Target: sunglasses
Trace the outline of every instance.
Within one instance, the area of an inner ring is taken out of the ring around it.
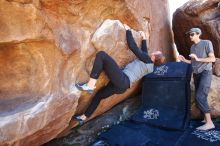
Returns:
[[[190,35],[188,36],[192,37],[196,34],[194,33],[190,33]]]

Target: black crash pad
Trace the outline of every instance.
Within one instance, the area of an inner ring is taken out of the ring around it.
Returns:
[[[188,124],[190,115],[190,88],[191,70],[191,66],[185,63],[175,62],[170,62],[166,64],[156,68],[153,73],[145,76],[143,81],[142,94],[142,105],[139,110],[132,118],[134,121],[147,123],[154,126],[171,129],[177,129],[182,130],[186,128]]]

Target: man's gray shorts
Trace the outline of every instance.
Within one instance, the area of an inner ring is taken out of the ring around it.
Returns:
[[[210,110],[207,99],[209,91],[211,85],[212,75],[212,70],[209,71],[205,70],[204,71],[198,74],[193,74],[194,81],[196,94],[196,99],[198,106],[203,113],[210,113]]]

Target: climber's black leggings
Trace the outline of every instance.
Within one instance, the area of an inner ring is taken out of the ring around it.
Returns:
[[[85,116],[88,117],[93,113],[99,104],[101,100],[110,96],[114,94],[119,94],[123,93],[129,88],[130,84],[129,78],[127,76],[119,67],[112,57],[103,51],[99,51],[96,55],[96,56],[91,74],[90,75],[91,78],[98,79],[99,76],[102,71],[106,71],[105,72],[109,79],[110,80],[108,84],[97,92],[88,108],[87,109],[85,113]]]

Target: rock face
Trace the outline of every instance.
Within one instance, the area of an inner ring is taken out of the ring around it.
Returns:
[[[212,41],[214,47],[215,55],[220,58],[220,9],[219,4],[220,0],[206,0],[208,1],[200,0],[190,0],[178,9],[176,11],[173,15],[173,22],[174,39],[178,50],[180,54],[182,54],[186,57],[188,58],[190,48],[192,44],[192,43],[189,38],[189,36],[185,34],[189,29],[193,27],[197,27],[201,28],[202,32],[202,34],[201,38],[203,39],[207,39]]]
[[[165,53],[169,60],[173,57],[171,32],[169,23],[168,4],[167,0],[156,1],[152,0],[131,0],[106,2],[105,0],[68,0],[64,1],[56,0],[0,0],[0,106],[0,145],[33,146],[42,144],[54,138],[68,126],[72,115],[82,113],[86,108],[92,99],[93,95],[89,95],[84,92],[79,92],[74,86],[76,82],[87,82],[94,58],[97,51],[103,50],[113,57],[121,67],[136,58],[127,48],[125,37],[125,31],[122,24],[125,23],[134,29],[135,39],[140,43],[140,37],[136,30],[143,30],[149,37],[149,52],[160,50]],[[114,96],[102,101],[98,108],[91,118],[101,114],[108,110],[113,106],[125,99],[137,91],[139,82],[123,94]],[[98,81],[97,90],[106,84],[108,80],[103,72]]]
[[[214,67],[214,74],[219,77],[220,77],[220,59],[218,58],[216,58],[216,61]]]

